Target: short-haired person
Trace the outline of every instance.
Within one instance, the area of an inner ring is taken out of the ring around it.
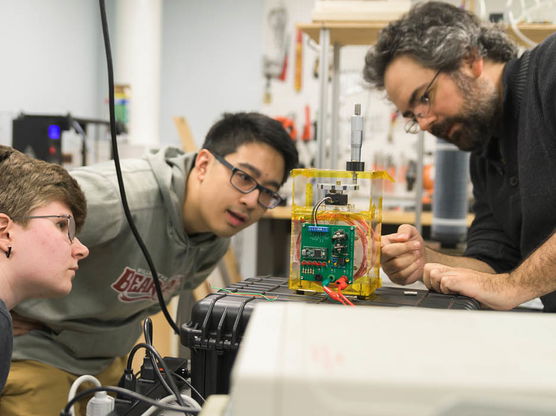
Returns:
[[[88,256],[88,250],[74,234],[84,223],[86,212],[85,198],[76,181],[60,166],[33,159],[10,147],[0,145],[0,391],[2,390],[9,371],[12,349],[12,324],[9,310],[26,299],[60,297],[68,294],[72,287],[72,281],[78,268],[78,262]]]
[[[366,57],[364,76],[375,87],[385,89],[388,97],[407,120],[406,132],[425,130],[471,153],[470,168],[474,199],[474,220],[468,232],[466,252],[461,257],[442,254],[428,248],[415,228],[409,225],[402,225],[395,234],[382,236],[382,267],[392,280],[401,284],[408,284],[420,279],[430,288],[443,293],[459,293],[476,298],[486,306],[496,309],[511,309],[524,302],[540,296],[546,311],[556,311],[556,72],[556,35],[551,35],[536,47],[517,58],[517,50],[500,28],[481,21],[469,11],[441,2],[428,2],[416,5],[402,18],[389,24],[380,34],[376,46],[370,49]]]
[[[297,151],[288,134],[279,122],[259,113],[227,114],[210,129],[199,153],[185,154],[176,148],[166,148],[150,154],[143,159],[121,160],[128,202],[137,228],[149,250],[160,277],[164,297],[167,301],[181,292],[193,289],[209,275],[228,249],[229,237],[259,220],[266,210],[275,207],[280,201],[279,190],[298,161]],[[124,218],[113,162],[96,165],[77,169],[72,172],[87,196],[88,218],[79,238],[90,248],[90,256],[81,264],[72,294],[58,302],[46,301],[23,303],[15,310],[18,314],[41,323],[42,328],[14,338],[12,370],[0,401],[1,416],[39,414],[57,415],[66,402],[70,385],[78,375],[93,374],[105,385],[117,385],[125,366],[126,356],[140,335],[142,319],[160,310],[149,268]]]

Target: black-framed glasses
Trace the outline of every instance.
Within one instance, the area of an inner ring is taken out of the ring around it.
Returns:
[[[425,89],[424,93],[420,97],[415,105],[414,110],[420,108],[422,111],[417,112],[407,111],[403,114],[403,117],[409,118],[405,124],[404,129],[407,133],[414,134],[418,133],[420,129],[417,119],[427,117],[430,111],[431,107],[431,100],[430,93],[433,85],[438,76],[442,72],[439,69],[434,76]]]
[[[51,218],[58,218],[67,220],[65,223],[58,223],[63,232],[63,228],[67,229],[67,232],[70,243],[72,243],[76,233],[76,226],[75,221],[72,215],[43,215],[41,216],[29,216],[24,218],[28,219]]]
[[[218,154],[211,152],[216,159],[217,160],[232,171],[230,178],[230,183],[235,189],[244,194],[248,194],[256,189],[260,190],[258,199],[258,203],[265,208],[270,209],[274,208],[279,205],[283,198],[276,192],[259,184],[256,179],[242,170],[234,166]]]

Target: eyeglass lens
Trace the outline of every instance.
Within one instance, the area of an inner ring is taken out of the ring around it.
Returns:
[[[68,221],[68,236],[70,240],[70,242],[73,242],[74,237],[75,239],[76,230],[76,226],[75,221],[73,216],[69,216],[67,217]]]
[[[242,193],[247,193],[251,192],[257,188],[260,190],[258,200],[260,204],[267,208],[273,208],[280,202],[281,198],[278,194],[267,189],[259,185],[253,177],[238,169],[234,169],[231,178],[231,184]]]
[[[76,233],[76,226],[75,221],[72,215],[45,215],[41,216],[31,216],[25,217],[29,219],[46,218],[64,218],[67,222],[67,229],[68,237],[70,241],[70,243],[72,243]]]
[[[434,83],[441,71],[440,69],[436,73],[425,89],[414,109],[414,114],[405,124],[404,128],[407,133],[416,134],[419,130],[419,126],[417,118],[422,118],[427,117],[430,111],[431,107],[431,100],[429,94],[431,90]],[[422,111],[417,111],[419,109]]]

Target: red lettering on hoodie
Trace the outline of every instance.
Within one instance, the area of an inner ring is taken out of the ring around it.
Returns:
[[[147,300],[157,302],[158,300],[154,283],[152,276],[139,273],[127,266],[122,273],[111,286],[118,294],[119,300],[123,302],[133,302]],[[180,286],[180,281],[183,276],[179,275],[171,278],[159,275],[162,292],[165,298],[171,297]]]

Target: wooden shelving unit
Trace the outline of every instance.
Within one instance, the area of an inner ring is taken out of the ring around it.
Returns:
[[[317,43],[320,43],[322,35],[327,43],[326,48],[322,48],[320,53],[321,67],[324,72],[323,78],[327,79],[328,58],[327,47],[332,46],[334,51],[334,55],[339,57],[338,48],[349,45],[364,45],[369,46],[377,42],[379,32],[389,23],[385,21],[316,21],[311,23],[299,24],[296,27]],[[419,211],[417,214],[400,211],[383,211],[383,223],[390,224],[415,223],[418,228],[422,226],[430,226],[432,221],[432,213]],[[556,24],[519,24],[518,27],[523,34],[533,41],[538,43],[556,31]],[[286,219],[290,217],[291,213],[290,207],[279,207],[266,213],[265,218]],[[321,84],[320,103],[320,108],[327,108],[327,95],[322,92],[326,88],[326,84]],[[519,44],[523,44],[512,29],[508,26],[507,33]],[[333,82],[332,95],[332,102],[338,102],[339,93]],[[339,73],[339,58],[334,58],[334,74]],[[336,131],[334,125],[337,124],[337,115],[333,113],[332,126],[332,131]],[[473,216],[469,215],[467,219],[468,225],[472,223]],[[326,126],[323,120],[319,120],[319,124]],[[320,133],[324,138],[324,126]],[[322,115],[326,111],[321,111]],[[418,200],[419,195],[415,195]],[[320,137],[319,141],[324,140]]]
[[[538,43],[540,42],[553,33],[556,32],[556,25],[552,24],[540,24],[519,24],[518,27],[521,32],[526,36],[533,41]],[[521,44],[521,42],[514,32],[511,28],[506,28],[507,31],[511,38]]]
[[[379,31],[386,26],[387,22],[327,22],[325,23],[317,23],[301,24],[297,25],[298,29],[305,33],[314,41],[318,43],[320,38],[320,29],[330,29],[330,43],[341,46],[350,45],[371,45],[376,41]]]
[[[297,26],[301,31],[305,33],[313,40],[318,43],[321,29],[330,29],[330,43],[341,46],[350,45],[371,45],[376,42],[379,31],[387,25],[387,22],[340,22],[328,21],[326,22],[316,22],[305,24],[298,24]],[[525,35],[535,42],[540,42],[551,34],[556,32],[556,25],[552,24],[521,24],[517,26],[522,32]],[[512,29],[508,27],[507,30],[510,37],[519,42]]]

